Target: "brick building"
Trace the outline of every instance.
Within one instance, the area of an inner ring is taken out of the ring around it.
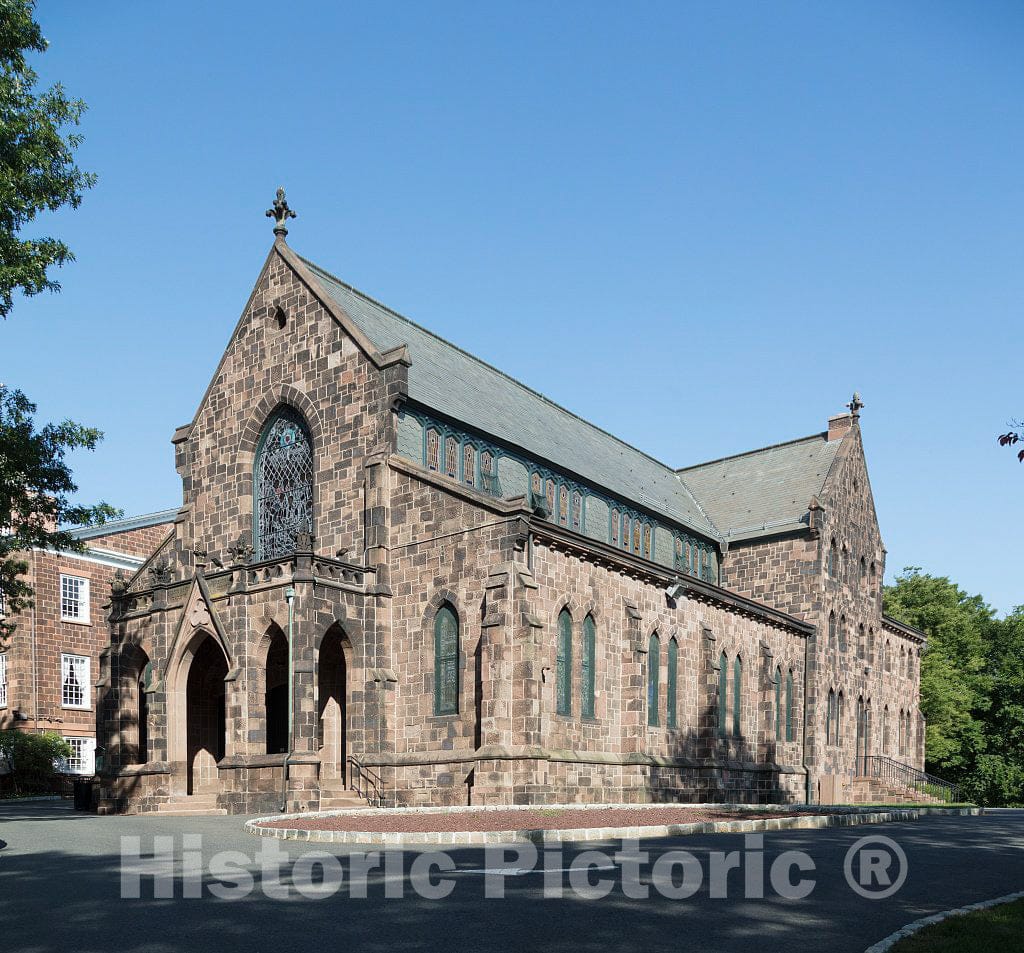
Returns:
[[[494,804],[562,801],[789,800],[849,798],[868,758],[884,755],[921,768],[923,731],[917,704],[921,634],[884,618],[880,591],[885,555],[872,503],[859,426],[860,399],[813,437],[677,471],[645,455],[387,308],[294,253],[285,241],[286,205],[278,197],[276,239],[194,418],[173,437],[184,496],[172,533],[128,584],[114,584],[109,648],[101,661],[99,731],[105,750],[101,810],[155,810],[207,805],[234,811],[312,809],[345,803],[352,789],[383,804]]]
[[[29,568],[25,580],[34,588],[34,607],[10,620],[17,624],[12,635],[0,644],[0,729],[60,732],[72,747],[73,756],[66,767],[70,773],[93,774],[96,743],[95,683],[98,679],[100,655],[109,644],[109,630],[105,606],[109,601],[110,585],[117,571],[131,576],[168,534],[176,510],[109,522],[100,527],[72,530],[70,534],[87,545],[84,553],[36,550],[23,554]]]

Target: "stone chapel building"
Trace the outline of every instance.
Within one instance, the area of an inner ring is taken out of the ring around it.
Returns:
[[[579,802],[849,800],[877,758],[923,768],[923,721],[917,705],[923,634],[884,616],[881,589],[885,560],[859,429],[860,399],[812,436],[680,470],[660,463],[384,306],[295,253],[285,241],[288,205],[279,191],[274,244],[194,418],[173,436],[184,499],[168,536],[136,574],[113,581],[107,648],[97,685],[102,811],[172,810],[201,806],[232,811],[312,810],[364,799],[383,806]]]

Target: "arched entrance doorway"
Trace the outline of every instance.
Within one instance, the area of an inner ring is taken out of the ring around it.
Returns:
[[[189,666],[186,688],[186,753],[187,793],[192,794],[215,791],[217,787],[217,764],[226,754],[226,742],[225,678],[228,672],[227,661],[218,643],[208,634],[195,649]]]
[[[335,781],[344,786],[347,779],[347,678],[351,655],[351,644],[340,626],[334,625],[325,635],[320,647],[318,662],[318,743],[321,762],[321,781],[326,782]]]

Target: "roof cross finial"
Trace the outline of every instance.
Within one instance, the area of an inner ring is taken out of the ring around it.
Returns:
[[[850,411],[852,416],[856,418],[860,416],[860,410],[865,406],[860,397],[860,393],[855,391],[852,400],[846,406]]]
[[[274,235],[282,238],[288,234],[286,223],[289,218],[295,218],[297,213],[289,208],[285,195],[285,191],[283,187],[277,189],[273,207],[266,211],[266,216],[275,218]]]

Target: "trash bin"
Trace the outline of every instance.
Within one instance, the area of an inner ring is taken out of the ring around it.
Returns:
[[[93,783],[91,778],[76,778],[73,783],[73,791],[74,809],[77,811],[90,811],[92,808],[92,793]]]

